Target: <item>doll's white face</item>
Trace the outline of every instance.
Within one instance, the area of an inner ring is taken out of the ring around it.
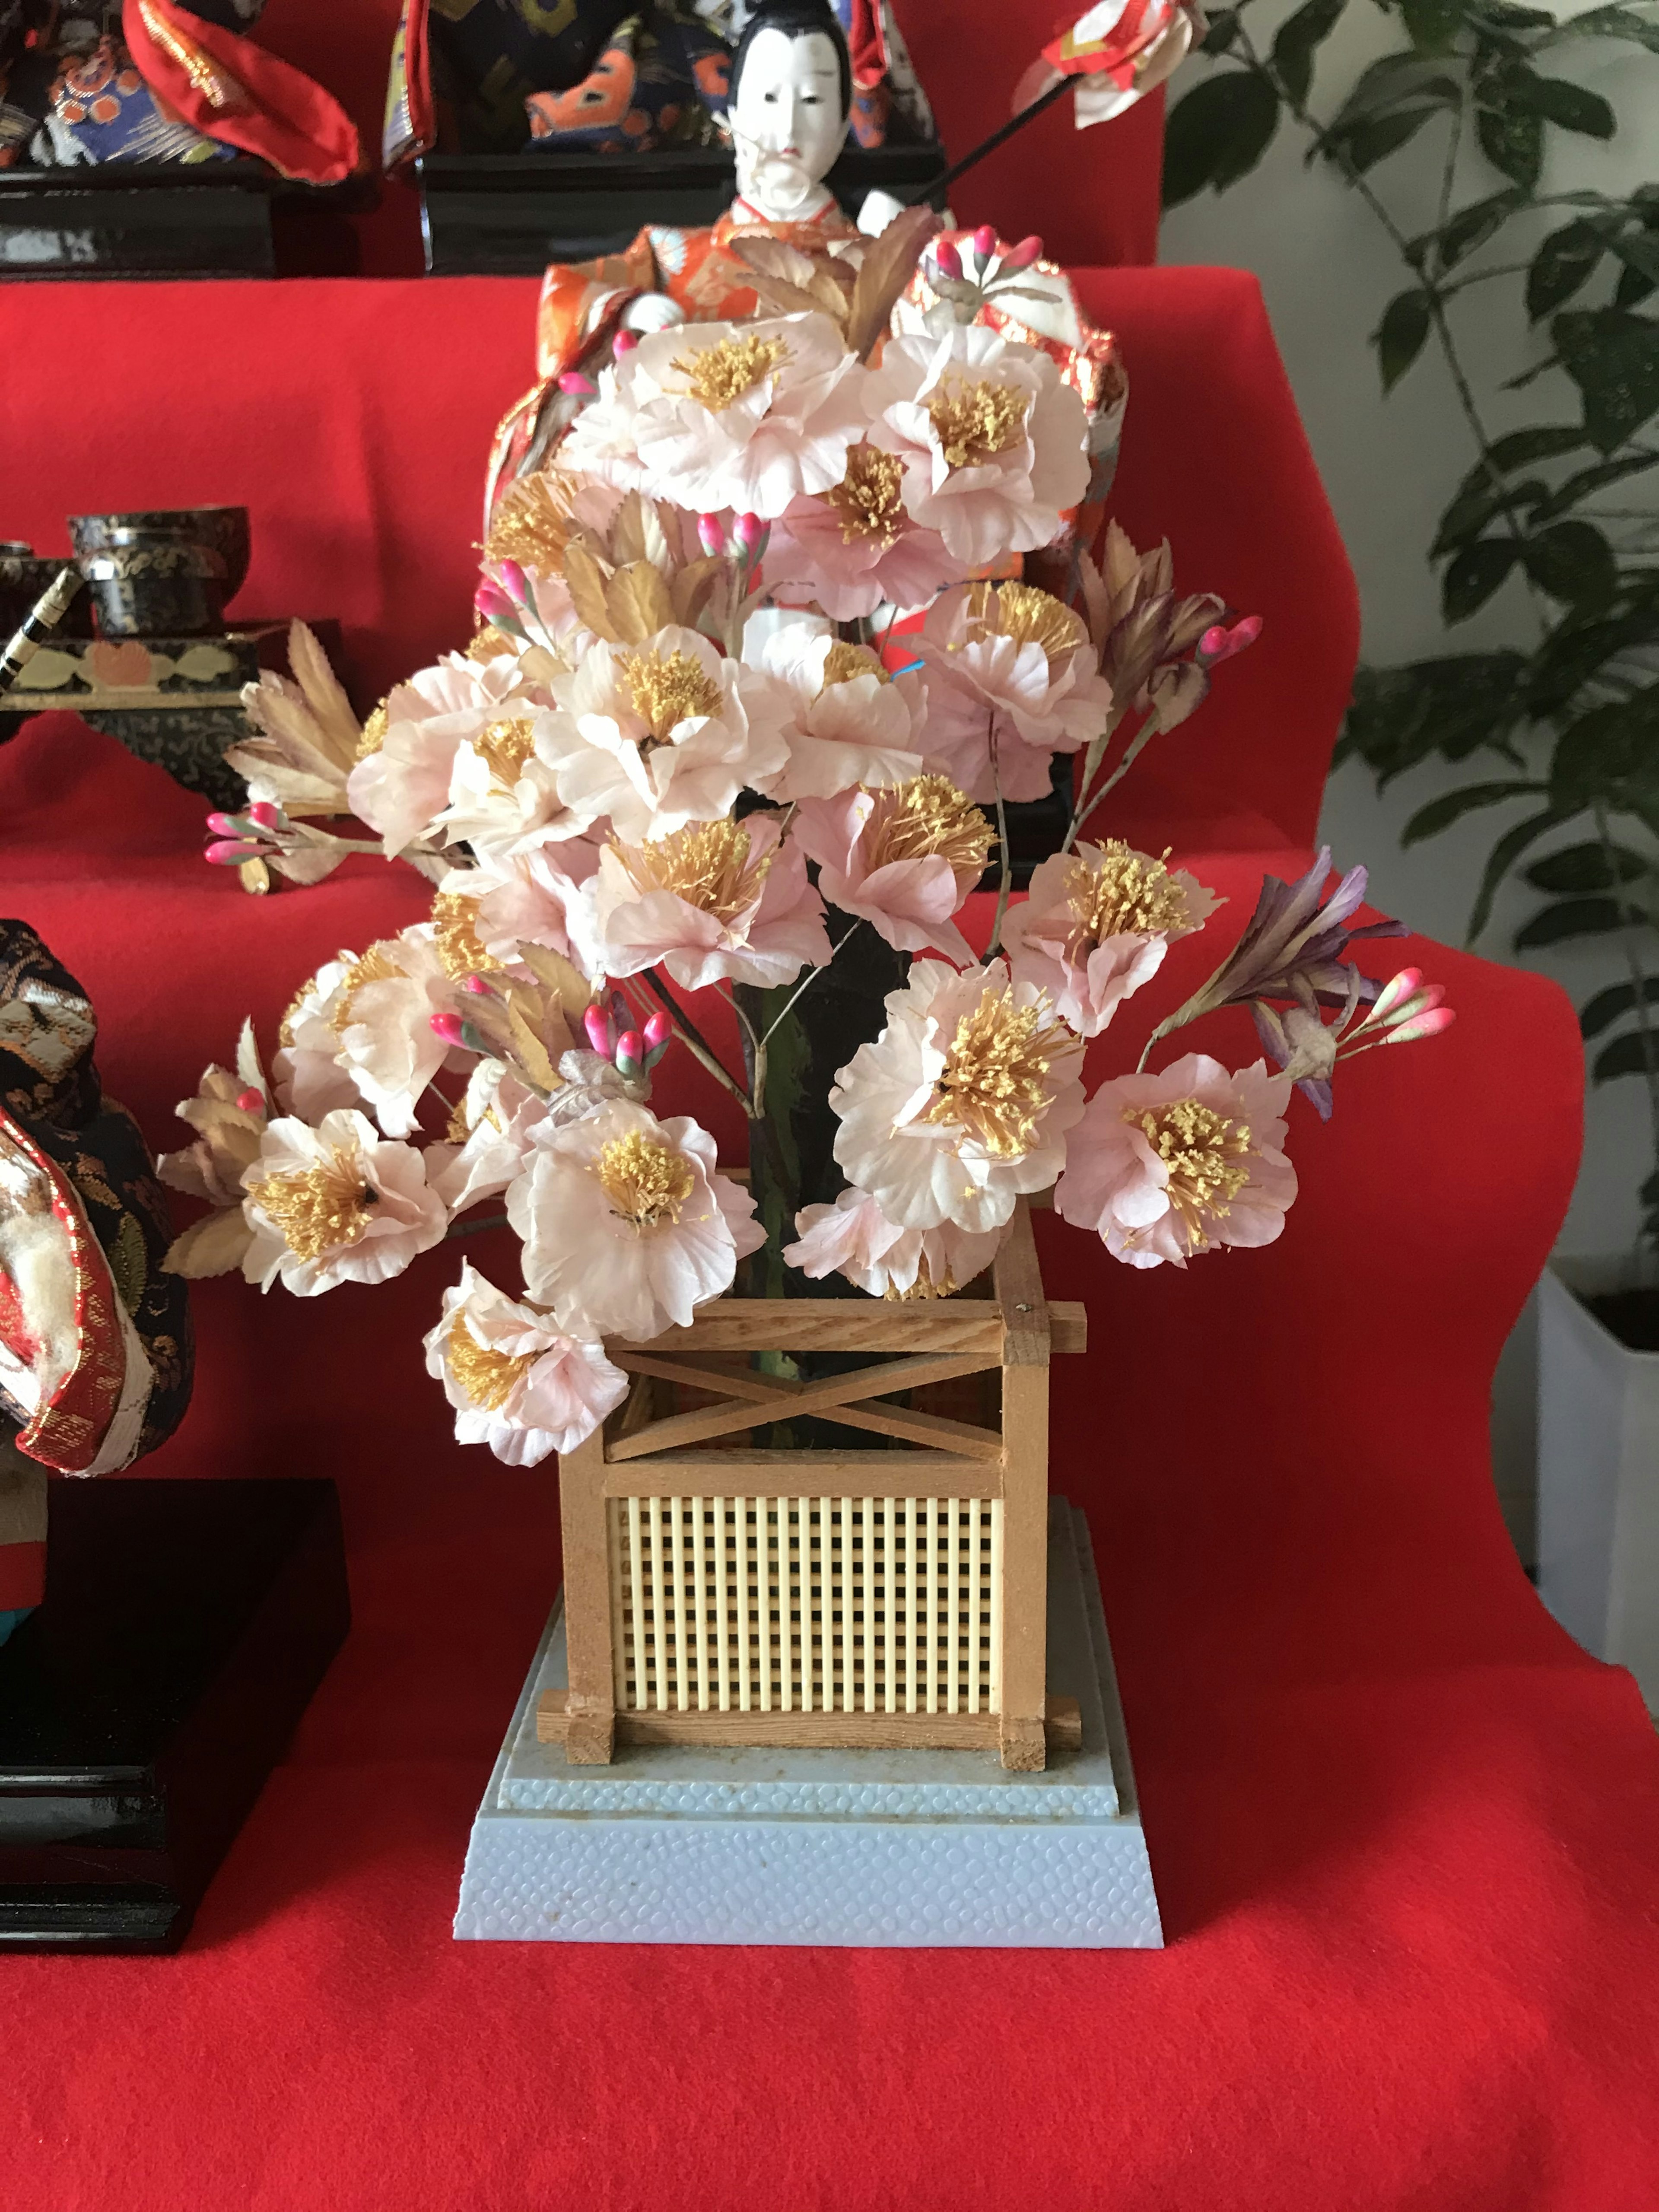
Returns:
[[[823,199],[822,182],[842,149],[848,120],[842,108],[838,56],[829,35],[817,31],[797,36],[769,27],[758,32],[746,52],[738,93],[728,111],[733,134],[739,191],[768,217],[781,221],[813,212]]]

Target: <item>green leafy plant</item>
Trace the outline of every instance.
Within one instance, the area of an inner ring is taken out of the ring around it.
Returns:
[[[1659,56],[1659,0],[1600,7],[1570,21],[1503,0],[1366,0],[1398,25],[1401,46],[1370,64],[1327,120],[1310,107],[1316,59],[1351,0],[1305,0],[1267,42],[1252,33],[1261,0],[1243,0],[1214,16],[1200,50],[1213,65],[1171,110],[1165,143],[1164,204],[1229,187],[1254,169],[1281,127],[1301,133],[1309,161],[1327,165],[1358,196],[1397,251],[1407,282],[1383,308],[1372,338],[1385,392],[1431,348],[1446,364],[1474,459],[1443,512],[1428,557],[1439,568],[1443,617],[1449,630],[1476,614],[1513,575],[1524,580],[1531,612],[1514,647],[1359,669],[1338,757],[1359,757],[1382,785],[1431,757],[1469,766],[1473,780],[1423,805],[1401,833],[1407,845],[1437,835],[1473,811],[1526,802],[1528,810],[1494,842],[1473,902],[1469,940],[1487,930],[1498,887],[1517,872],[1545,901],[1516,934],[1517,951],[1602,937],[1618,966],[1581,1011],[1595,1082],[1638,1076],[1647,1085],[1656,1159],[1642,1188],[1644,1243],[1659,1249],[1659,183],[1644,183],[1626,197],[1539,189],[1552,131],[1611,139],[1618,120],[1607,100],[1549,71],[1552,59],[1587,40],[1614,40]],[[1572,415],[1494,434],[1477,401],[1449,308],[1468,288],[1504,282],[1516,287],[1516,332],[1547,326],[1550,350],[1506,386],[1558,390]],[[1414,143],[1432,147],[1440,167],[1433,228],[1414,234],[1389,201],[1386,165]],[[1659,79],[1638,54],[1631,97],[1650,116]],[[1474,197],[1463,197],[1469,172],[1486,172]],[[1539,210],[1552,226],[1534,245]]]

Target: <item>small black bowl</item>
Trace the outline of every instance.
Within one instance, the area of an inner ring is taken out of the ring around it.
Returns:
[[[198,544],[145,536],[136,531],[111,532],[114,542],[96,551],[81,554],[79,564],[94,594],[100,633],[106,637],[188,636],[216,634],[224,627],[225,564],[221,555]]]
[[[172,543],[198,547],[218,556],[224,602],[234,598],[246,580],[251,553],[250,516],[245,506],[211,505],[180,509],[137,510],[70,517],[70,538],[77,555],[98,555],[148,544]]]

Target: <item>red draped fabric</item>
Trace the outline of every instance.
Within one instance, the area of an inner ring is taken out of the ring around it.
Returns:
[[[12,2198],[69,2212],[287,2211],[521,2212],[568,2206],[1198,2212],[1624,2212],[1656,2197],[1659,1753],[1629,1677],[1586,1659],[1544,1614],[1506,1543],[1486,1462],[1492,1362],[1561,1220],[1577,1153],[1582,1064],[1566,1000],[1539,978],[1411,940],[1381,951],[1448,982],[1461,1019],[1446,1038],[1356,1066],[1326,1127],[1297,1103],[1290,1139],[1303,1188],[1279,1243],[1140,1275],[1051,1218],[1038,1231],[1049,1291],[1089,1303],[1091,1353],[1057,1364],[1053,1482],[1091,1517],[1170,1948],[1160,1954],[456,1946],[447,1934],[468,1826],[559,1575],[556,1480],[457,1449],[419,1352],[454,1255],[428,1254],[396,1283],[303,1303],[225,1280],[201,1289],[198,1400],[154,1474],[333,1474],[344,1498],[356,1626],[174,1961],[14,1959],[0,1976],[0,2180]],[[0,289],[9,526],[53,544],[66,507],[248,498],[256,517],[249,608],[340,613],[368,692],[466,630],[467,553],[489,427],[528,373],[531,285],[479,284]],[[1179,580],[1266,614],[1267,629],[1114,825],[1161,842],[1231,902],[1093,1051],[1116,1067],[1244,923],[1263,869],[1301,868],[1356,641],[1352,583],[1249,280],[1182,270],[1099,274],[1088,296],[1123,337],[1133,382],[1118,511],[1138,538],[1171,532]],[[200,805],[68,717],[46,717],[0,754],[0,906],[32,921],[97,1000],[106,1079],[159,1145],[179,1139],[168,1112],[251,1011],[266,1037],[307,969],[421,915],[428,893],[410,872],[358,860],[317,890],[254,902],[198,862]],[[736,1140],[723,1101],[676,1054],[658,1096]],[[1247,1020],[1224,1014],[1197,1041],[1233,1061],[1256,1056]],[[467,1255],[508,1282],[512,1240],[487,1231]]]

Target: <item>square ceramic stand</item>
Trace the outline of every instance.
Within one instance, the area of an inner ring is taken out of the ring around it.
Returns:
[[[992,1752],[621,1747],[609,1766],[568,1765],[560,1746],[537,1742],[537,1705],[543,1691],[566,1686],[562,1607],[556,1604],[471,1833],[453,1933],[459,1939],[896,1947],[1159,1948],[1163,1936],[1085,1516],[1058,1497],[1049,1503],[1048,1692],[1079,1701],[1081,1750],[1053,1752],[1043,1772],[1005,1771]]]

